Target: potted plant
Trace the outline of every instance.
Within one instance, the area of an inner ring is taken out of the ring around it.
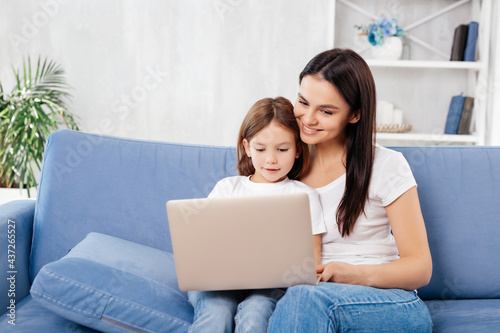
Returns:
[[[26,188],[28,196],[30,196],[30,188],[37,187],[36,170],[40,170],[47,136],[52,132],[64,125],[68,128],[78,130],[74,117],[67,106],[70,97],[69,88],[64,77],[64,70],[53,61],[43,60],[39,57],[35,68],[32,68],[30,57],[23,61],[22,71],[13,67],[15,85],[10,94],[4,92],[2,84],[0,82],[0,187],[13,187]]]
[[[360,34],[368,37],[368,41],[372,46],[372,54],[376,59],[391,60],[396,60],[400,58],[402,53],[403,47],[401,38],[406,32],[397,25],[397,20],[383,17],[379,17],[366,26],[355,26],[355,28],[362,32]]]

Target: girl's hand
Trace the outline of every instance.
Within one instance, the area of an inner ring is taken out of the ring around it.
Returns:
[[[321,277],[321,281],[326,282],[332,282],[348,284],[355,284],[359,285],[363,284],[360,270],[358,266],[346,263],[340,262],[329,262],[329,263],[316,266],[317,273],[322,275]]]

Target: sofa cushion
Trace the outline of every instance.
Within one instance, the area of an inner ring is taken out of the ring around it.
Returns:
[[[12,319],[6,315],[0,316],[0,332],[5,333],[35,333],[44,332],[81,333],[98,333],[99,331],[80,325],[74,322],[62,317],[42,306],[37,301],[33,300],[31,296],[27,296],[18,303],[16,303],[15,320],[15,325],[12,324]]]
[[[455,333],[486,332],[500,332],[500,299],[474,299],[462,300],[430,300],[425,302],[431,313],[433,325],[433,332],[451,332]]]
[[[235,148],[212,147],[127,139],[60,129],[48,136],[37,197],[30,265],[31,282],[42,266],[61,258],[90,232],[98,232],[162,250],[172,252],[170,236],[165,204],[168,200],[206,197],[219,179],[236,174]]]
[[[500,253],[500,243],[497,238],[500,233],[500,205],[494,203],[500,202],[500,147],[481,147],[477,146],[465,147],[450,146],[434,147],[414,147],[393,147],[403,154],[408,161],[418,185],[418,192],[433,261],[433,273],[429,285],[419,289],[419,295],[424,299],[463,299],[500,298],[500,267],[498,259],[494,254]]]
[[[90,233],[87,237],[60,260],[46,265],[42,268],[34,281],[31,291],[32,297],[43,306],[63,317],[88,327],[107,332],[127,332],[134,331],[157,332],[161,331],[176,332],[186,332],[192,321],[193,310],[184,293],[178,289],[173,254],[117,238],[97,233]]]

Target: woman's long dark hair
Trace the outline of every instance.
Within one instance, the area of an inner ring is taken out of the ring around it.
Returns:
[[[360,115],[360,120],[355,123],[349,123],[346,128],[346,184],[341,201],[337,209],[336,216],[339,231],[343,237],[348,236],[353,229],[358,218],[364,211],[365,204],[368,197],[368,192],[371,176],[374,156],[373,149],[374,140],[373,136],[375,120],[376,100],[376,93],[374,80],[371,72],[367,64],[356,52],[346,49],[332,49],[319,54],[312,59],[301,72],[299,82],[307,75],[318,75],[335,86],[349,106],[351,115]]]

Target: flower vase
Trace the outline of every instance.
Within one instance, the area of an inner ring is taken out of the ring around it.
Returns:
[[[402,41],[400,37],[392,36],[384,38],[384,42],[382,45],[372,46],[371,50],[373,58],[379,60],[396,60],[400,59],[403,49]]]

